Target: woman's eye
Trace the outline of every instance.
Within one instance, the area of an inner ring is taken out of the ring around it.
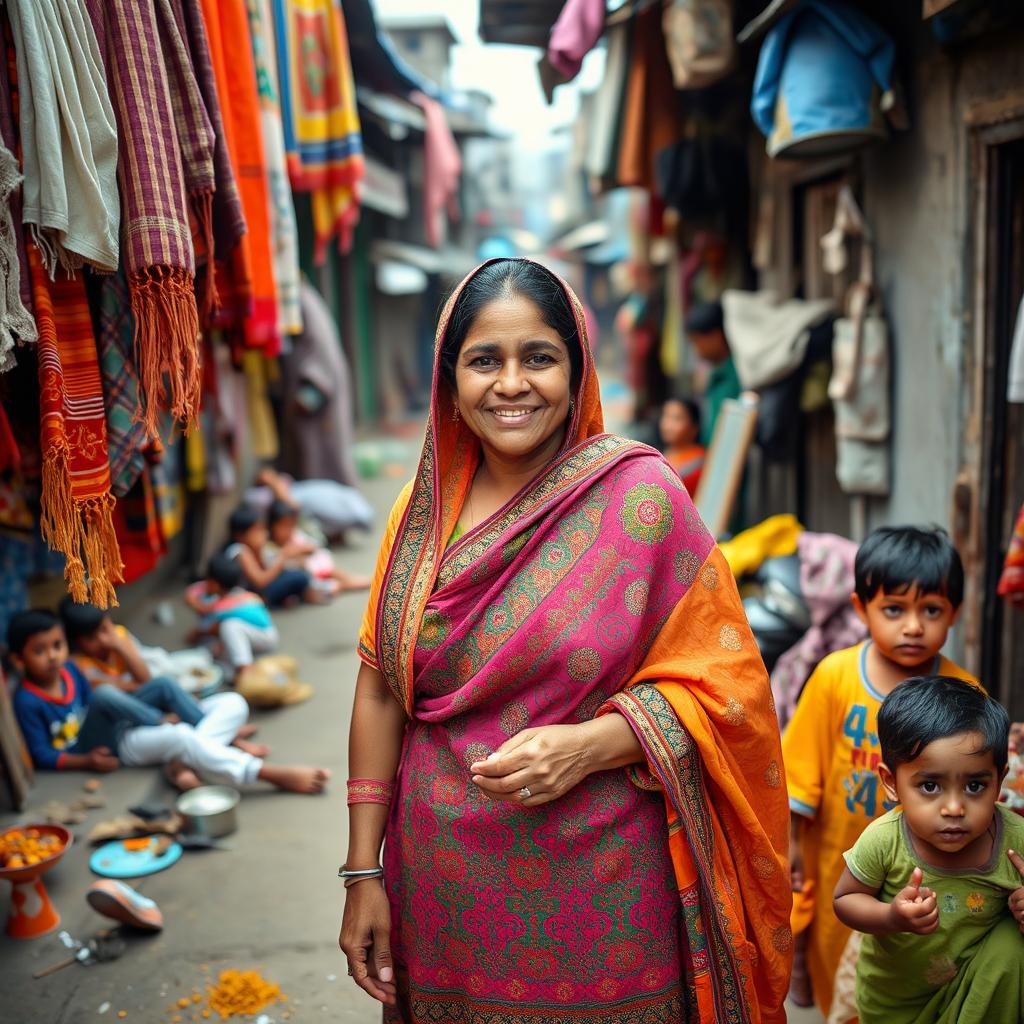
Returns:
[[[526,363],[537,366],[547,365],[551,364],[552,360],[550,356],[539,354],[530,356]]]
[[[489,368],[496,364],[496,360],[491,357],[485,356],[480,356],[475,358],[470,362],[470,366],[485,368]]]

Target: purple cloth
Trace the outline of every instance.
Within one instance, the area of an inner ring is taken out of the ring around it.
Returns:
[[[831,652],[852,646],[867,637],[867,630],[852,607],[849,597],[855,586],[854,565],[858,544],[837,535],[803,532],[798,539],[801,590],[811,616],[811,626],[800,640],[780,657],[771,675],[771,686],[781,727],[785,727],[794,710],[803,685],[819,662]]]
[[[604,29],[605,9],[605,0],[567,0],[549,38],[548,59],[552,66],[567,80],[573,79],[579,73],[583,59],[596,45]]]

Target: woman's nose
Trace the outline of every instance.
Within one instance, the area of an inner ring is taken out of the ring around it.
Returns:
[[[497,378],[495,386],[504,394],[512,395],[521,393],[529,388],[529,383],[518,361],[510,360],[505,364]]]

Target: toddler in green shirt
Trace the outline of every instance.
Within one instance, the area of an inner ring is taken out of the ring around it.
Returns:
[[[1024,818],[996,803],[1007,765],[1009,721],[1006,711],[980,689],[953,678],[932,676],[912,678],[894,689],[883,702],[876,721],[883,762],[878,769],[885,791],[902,806],[871,823],[845,858],[847,866],[834,892],[834,910],[843,923],[864,934],[857,963],[856,994],[861,1024],[1014,1024],[1024,1018],[1024,856]]]

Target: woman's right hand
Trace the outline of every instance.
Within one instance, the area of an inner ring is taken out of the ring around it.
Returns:
[[[397,992],[390,946],[391,919],[388,899],[380,879],[367,879],[350,886],[347,891],[339,944],[348,959],[349,973],[357,984],[376,1000],[388,1005],[395,1005]]]

